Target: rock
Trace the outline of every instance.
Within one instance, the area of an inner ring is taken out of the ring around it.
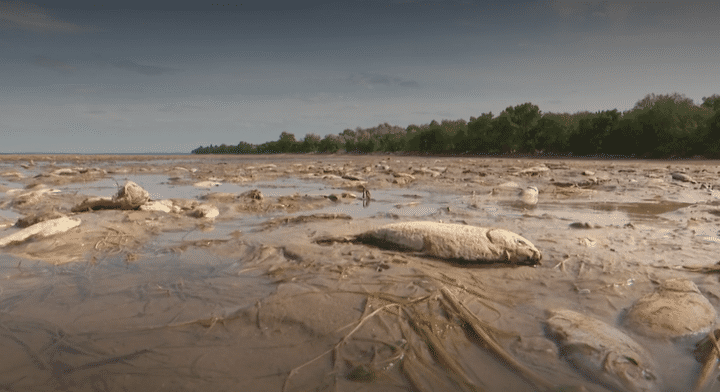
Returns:
[[[81,220],[76,218],[63,217],[58,219],[47,220],[30,226],[0,239],[0,247],[3,247],[13,243],[17,243],[22,242],[32,237],[45,237],[56,234],[65,232],[80,225]]]
[[[550,337],[557,341],[561,355],[578,371],[588,378],[614,391],[658,391],[658,381],[650,355],[635,341],[619,330],[603,322],[588,316],[569,310],[550,310],[547,322],[547,330]]]
[[[71,209],[72,212],[82,212],[101,209],[112,209],[133,210],[137,209],[149,200],[149,193],[141,187],[132,181],[128,181],[118,192],[113,198],[105,197],[94,197],[88,198]]]
[[[209,188],[216,187],[222,185],[220,182],[210,181],[202,181],[194,184],[192,185],[198,188]]]
[[[697,183],[693,178],[683,173],[672,173],[671,175],[672,179],[685,182],[689,182],[694,184]]]
[[[582,172],[582,175],[589,176],[594,176],[595,174],[595,172],[588,170],[586,170]]]
[[[648,336],[673,338],[692,334],[708,332],[715,322],[717,315],[713,306],[700,292],[698,288],[693,282],[686,279],[677,278],[664,281],[656,292],[647,295],[638,300],[629,310],[626,317],[628,326],[638,332]]]
[[[213,219],[219,215],[219,210],[215,206],[208,204],[200,204],[191,211],[190,216],[197,218],[202,218]]]
[[[471,262],[495,262],[532,265],[539,264],[542,258],[541,252],[528,240],[514,233],[505,230],[455,224],[449,224],[419,221],[390,224],[357,236],[359,241],[395,249],[406,249],[423,252],[428,255],[440,258],[464,260]]]

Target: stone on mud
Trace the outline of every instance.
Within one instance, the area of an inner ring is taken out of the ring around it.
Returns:
[[[32,237],[45,237],[56,234],[65,232],[80,225],[81,221],[80,219],[67,217],[60,218],[44,221],[25,228],[0,239],[0,247],[3,247],[13,243],[17,243],[22,242]]]
[[[701,294],[697,286],[690,280],[678,278],[664,281],[656,292],[647,295],[638,300],[628,311],[626,320],[629,327],[638,332],[647,336],[672,338],[699,333],[708,332],[715,322],[717,317],[716,311],[708,299]]]
[[[589,379],[612,390],[623,391],[658,391],[658,381],[651,356],[634,340],[616,328],[596,319],[573,311],[561,309],[548,311],[547,330],[549,337],[557,341],[561,355],[579,372]]]
[[[462,260],[472,262],[493,262],[534,265],[539,264],[542,258],[541,252],[529,241],[521,236],[506,230],[493,228],[485,228],[465,225],[418,221],[391,224],[360,234],[357,240],[385,247],[407,249],[422,252],[430,256],[448,259]]]

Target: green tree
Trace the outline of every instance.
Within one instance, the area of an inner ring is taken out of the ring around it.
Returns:
[[[716,112],[720,109],[720,95],[716,94],[714,94],[709,97],[704,97],[702,98],[703,102],[701,106],[712,110]]]
[[[595,115],[582,118],[579,123],[577,132],[570,138],[570,149],[574,154],[583,155],[595,154],[604,152],[603,143],[606,137],[613,133],[613,129],[617,126],[622,114],[616,109],[598,112]]]
[[[677,93],[666,95],[660,95],[650,94],[636,104],[632,111],[631,115],[642,127],[642,137],[648,153],[655,157],[680,156],[689,156],[697,136],[698,125],[707,119],[709,112],[707,108],[696,106],[691,99]]]
[[[297,142],[294,134],[283,131],[280,136],[276,146],[278,150],[277,153],[289,153],[297,151]]]
[[[318,152],[329,153],[335,153],[342,147],[342,143],[340,137],[336,135],[329,134],[324,138],[323,138],[318,147]]]
[[[534,149],[543,151],[559,153],[568,151],[568,144],[569,130],[562,120],[562,116],[553,114],[545,113],[532,130]]]
[[[496,125],[496,132],[500,133],[502,142],[501,143],[503,151],[532,151],[536,148],[532,143],[534,139],[532,132],[541,117],[541,112],[538,106],[528,102],[523,104],[512,107],[507,107],[498,117]]]
[[[298,148],[300,152],[307,153],[314,152],[318,151],[320,145],[321,139],[319,135],[312,133],[308,133],[303,140],[299,145]]]
[[[467,126],[468,128],[465,149],[467,151],[486,153],[494,153],[499,151],[498,142],[492,133],[493,129],[493,114],[491,112],[481,114],[478,118],[471,117],[470,121]]]

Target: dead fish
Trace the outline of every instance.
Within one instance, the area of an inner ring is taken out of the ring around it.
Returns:
[[[715,308],[692,281],[681,278],[676,278],[663,281],[657,291],[641,298],[629,309],[626,319],[628,327],[641,334],[652,337],[664,337],[671,338],[700,333],[707,333],[716,321],[717,315]]]
[[[541,252],[528,240],[517,234],[506,230],[494,228],[486,228],[466,225],[420,221],[416,222],[405,222],[386,225],[359,235],[358,241],[378,245],[385,247],[407,249],[422,252],[427,255],[440,258],[462,260],[472,262],[494,262],[532,265],[539,264],[542,258]]]
[[[683,173],[672,173],[671,175],[672,179],[685,182],[689,182],[695,184],[696,182],[692,177]]]
[[[538,198],[539,192],[537,187],[533,186],[529,186],[520,193],[522,203],[530,206],[538,204]]]
[[[635,341],[619,330],[605,323],[591,317],[573,311],[561,309],[547,311],[550,317],[547,321],[548,335],[557,341],[562,356],[578,371],[589,379],[614,391],[626,391],[637,392],[658,390],[658,381],[650,355]]]

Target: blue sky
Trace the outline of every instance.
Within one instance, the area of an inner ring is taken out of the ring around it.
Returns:
[[[466,119],[490,111],[497,115],[506,107],[532,101],[544,112],[570,112],[630,108],[648,93],[664,94],[678,92],[696,100],[720,92],[720,9],[717,2],[623,2],[434,0],[430,1],[382,0],[301,1],[257,0],[232,2],[98,1],[65,0],[50,2],[0,1],[0,153],[25,152],[107,153],[188,152],[199,145],[277,140],[282,131],[294,133],[299,140],[309,133],[324,135],[386,122],[404,127],[444,119]]]

